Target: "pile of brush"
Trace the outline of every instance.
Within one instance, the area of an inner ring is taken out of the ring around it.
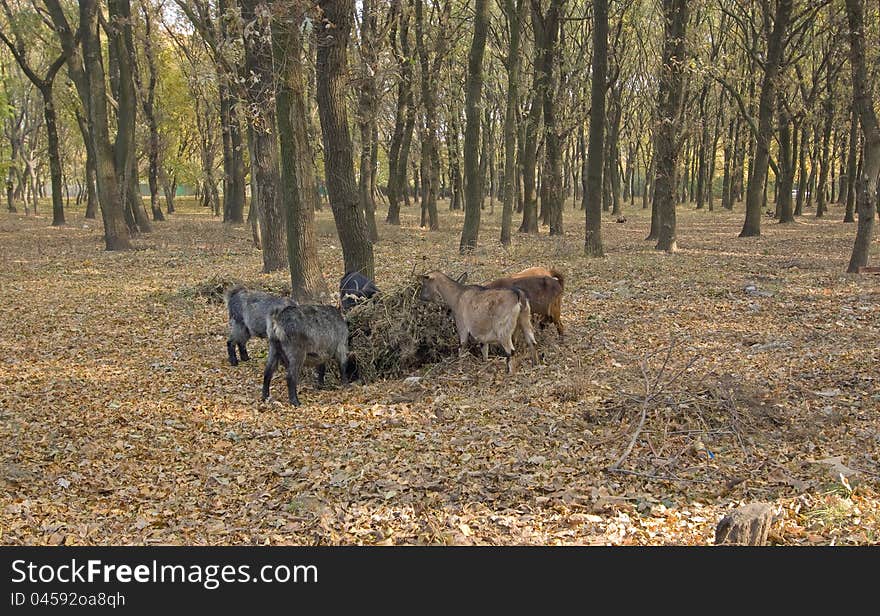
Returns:
[[[387,378],[398,378],[408,374],[425,364],[434,363],[458,354],[458,338],[450,311],[444,306],[419,300],[420,282],[415,280],[409,284],[390,292],[382,292],[352,308],[345,314],[351,336],[350,351],[355,357],[361,378],[366,382]]]

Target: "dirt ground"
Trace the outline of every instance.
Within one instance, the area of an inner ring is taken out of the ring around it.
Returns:
[[[806,215],[796,225],[780,226],[765,218],[762,238],[738,239],[743,212],[679,210],[679,253],[657,254],[646,237],[650,215],[637,207],[627,207],[625,224],[604,219],[605,259],[583,258],[583,214],[567,207],[565,238],[516,236],[509,252],[498,245],[500,207],[484,210],[479,249],[469,257],[457,255],[462,216],[441,208],[442,232],[419,230],[416,208],[404,208],[400,229],[380,223],[381,241],[375,247],[378,286],[392,290],[417,272],[438,268],[477,282],[533,265],[554,266],[565,274],[563,342],[551,327],[539,332],[540,366],[523,361],[513,377],[506,375],[503,358],[454,357],[399,379],[318,390],[309,374],[300,390],[301,408],[287,406],[284,379],[276,374],[269,403],[258,401],[265,341],[251,341],[252,360],[233,369],[226,361],[224,307],[192,292],[198,285],[218,277],[265,285],[286,283],[287,273],[260,275],[261,261],[245,226],[227,227],[192,204],[182,203],[180,212],[135,241],[138,251],[105,253],[99,225],[69,211],[67,227],[50,228],[50,218],[0,214],[0,544],[598,544],[687,545],[712,543],[715,525],[723,515],[743,502],[770,502],[778,513],[770,538],[774,544],[876,544],[880,537],[880,276],[844,274],[855,231],[835,205],[825,220]],[[328,288],[337,286],[343,261],[328,207],[319,213],[320,251]]]

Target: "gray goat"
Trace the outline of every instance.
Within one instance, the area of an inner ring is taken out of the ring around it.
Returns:
[[[286,366],[286,375],[289,402],[295,406],[300,406],[297,389],[300,372],[304,364],[317,366],[316,374],[319,387],[323,387],[327,361],[334,359],[338,364],[342,384],[346,385],[349,380],[349,369],[348,346],[349,333],[347,325],[337,307],[324,305],[289,305],[273,307],[269,313],[268,328],[269,351],[263,376],[262,399],[268,399],[271,379],[280,361]]]
[[[277,307],[281,308],[291,305],[296,305],[296,301],[289,297],[275,295],[259,291],[250,291],[242,287],[234,287],[225,293],[225,300],[229,318],[228,327],[227,348],[230,365],[236,366],[239,361],[236,355],[235,347],[237,346],[241,356],[241,361],[248,361],[249,357],[246,347],[248,340],[252,337],[267,338],[267,320],[270,310]]]

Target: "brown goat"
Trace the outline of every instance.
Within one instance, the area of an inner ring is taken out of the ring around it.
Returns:
[[[488,288],[520,288],[525,292],[529,299],[532,314],[539,315],[554,323],[561,338],[565,334],[561,321],[561,300],[564,284],[562,276],[554,270],[546,270],[542,268],[530,268],[506,278],[502,278],[483,284]],[[542,271],[555,274],[551,276],[541,274],[535,275],[523,275],[524,272]]]
[[[484,360],[488,360],[489,345],[493,343],[501,344],[505,352],[508,372],[513,373],[512,355],[514,348],[512,339],[516,328],[520,329],[530,349],[533,364],[537,365],[537,356],[534,333],[531,324],[531,312],[528,299],[524,291],[517,289],[488,289],[482,286],[460,284],[438,270],[423,275],[419,298],[424,301],[432,301],[446,304],[452,311],[460,341],[460,357],[466,355],[466,345],[469,335],[481,344]]]
[[[562,287],[564,288],[564,278],[562,274],[553,268],[548,269],[541,267],[531,267],[510,275],[509,277],[513,279],[536,276],[546,276],[556,278]]]

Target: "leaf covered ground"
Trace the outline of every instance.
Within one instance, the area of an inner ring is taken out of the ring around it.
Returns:
[[[233,369],[226,363],[224,307],[198,291],[221,279],[273,288],[287,284],[286,272],[264,275],[247,226],[227,227],[190,202],[127,253],[105,253],[98,224],[70,211],[68,227],[51,228],[44,217],[0,215],[0,544],[708,544],[720,517],[741,503],[766,500],[779,512],[770,539],[775,544],[877,544],[880,532],[880,276],[843,274],[855,232],[835,206],[825,220],[806,216],[793,226],[778,226],[766,217],[762,238],[737,239],[743,213],[679,209],[679,254],[657,254],[645,240],[650,218],[642,209],[627,210],[627,223],[604,222],[606,259],[582,257],[583,215],[569,206],[565,239],[516,235],[509,252],[497,245],[500,208],[484,211],[479,250],[465,258],[457,253],[461,214],[441,211],[442,232],[419,230],[416,208],[404,208],[401,229],[380,224],[381,241],[375,247],[378,285],[387,290],[409,282],[412,272],[439,268],[477,282],[534,265],[552,266],[566,273],[563,342],[551,327],[538,333],[541,366],[526,362],[509,378],[502,357],[449,359],[392,380],[316,390],[310,374],[299,392],[303,407],[290,408],[280,372],[272,383],[272,401],[258,401],[265,341],[251,341],[252,360]],[[337,285],[343,261],[328,207],[318,214],[321,258],[329,289]]]

